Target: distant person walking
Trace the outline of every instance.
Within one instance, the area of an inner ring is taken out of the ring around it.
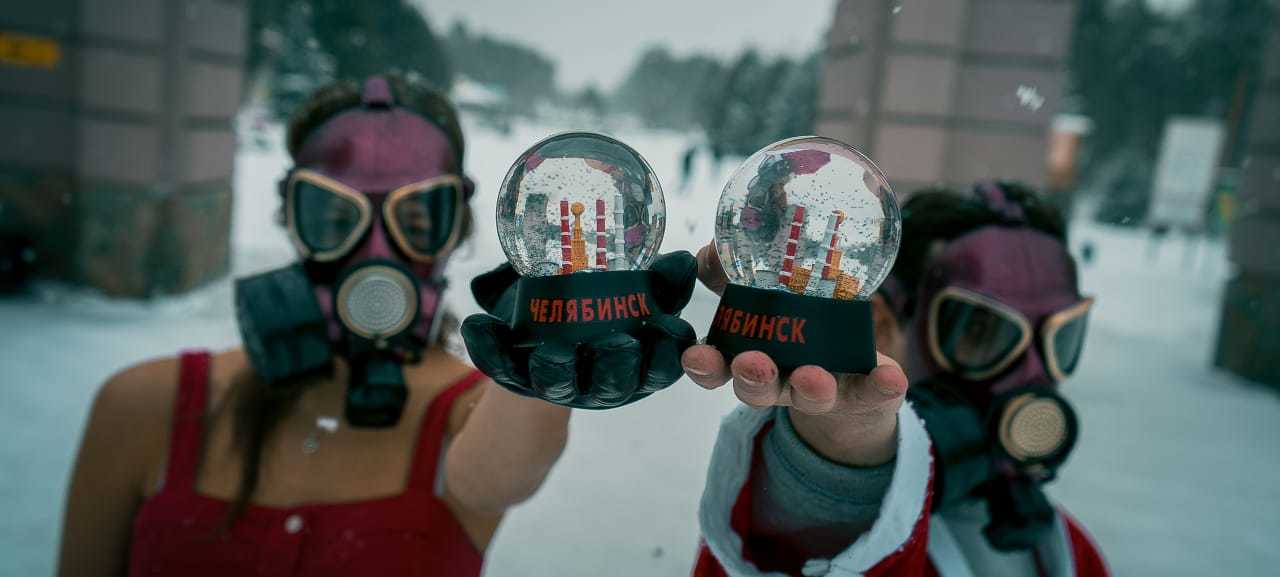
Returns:
[[[683,154],[681,160],[681,180],[680,191],[683,193],[687,191],[689,183],[692,177],[694,163],[697,151],[697,145],[690,145]]]

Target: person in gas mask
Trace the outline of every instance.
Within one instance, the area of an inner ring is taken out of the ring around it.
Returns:
[[[378,75],[361,83],[341,82],[317,91],[290,121],[287,139],[293,166],[280,184],[283,219],[302,260],[296,264],[236,281],[236,310],[245,347],[221,353],[191,352],[130,367],[107,381],[95,400],[69,488],[60,561],[60,575],[479,575],[485,550],[506,508],[533,495],[560,455],[566,441],[569,410],[515,386],[530,382],[529,363],[508,369],[501,387],[442,348],[444,265],[469,232],[471,183],[462,173],[464,144],[456,113],[444,95],[417,83]],[[639,375],[617,376],[607,367],[568,360],[555,368],[618,383],[638,381]],[[662,388],[679,377],[679,351],[669,352],[670,381],[643,383],[646,393]],[[496,288],[476,294],[501,323]],[[518,357],[505,341],[488,340],[490,354]],[[683,254],[688,285],[692,291],[694,257]],[[643,355],[639,344],[606,358]],[[612,393],[610,400],[626,403],[631,395]]]
[[[705,541],[693,575],[840,575],[1094,577],[1108,575],[1098,550],[1076,521],[1048,501],[1041,489],[1069,454],[1077,435],[1076,415],[1057,390],[1079,361],[1091,299],[1079,294],[1074,260],[1067,251],[1064,225],[1056,212],[1027,189],[1010,183],[982,183],[968,196],[942,190],[918,191],[903,207],[902,245],[890,276],[872,302],[878,347],[907,369],[881,354],[881,365],[867,376],[835,375],[812,365],[783,376],[763,353],[746,352],[728,362],[713,348],[700,344],[684,354],[685,371],[702,386],[715,389],[732,379],[735,393],[745,403],[722,424],[699,514]],[[699,253],[700,278],[713,291],[724,287],[725,276],[713,251]]]

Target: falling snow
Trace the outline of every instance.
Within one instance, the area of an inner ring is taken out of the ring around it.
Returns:
[[[1019,85],[1016,91],[1016,96],[1020,105],[1034,111],[1038,111],[1045,103],[1045,99],[1034,86]]]
[[[1221,243],[1171,238],[1154,258],[1147,258],[1147,238],[1140,232],[1075,223],[1072,243],[1095,246],[1093,263],[1082,268],[1083,290],[1098,297],[1079,373],[1063,390],[1079,411],[1083,429],[1078,448],[1050,491],[1092,531],[1117,576],[1271,574],[1280,563],[1277,546],[1280,459],[1274,459],[1274,440],[1280,437],[1280,398],[1209,367],[1227,268]],[[0,365],[6,380],[0,388],[0,418],[6,438],[0,449],[0,501],[6,510],[0,526],[0,575],[19,577],[52,574],[67,473],[94,390],[113,372],[145,358],[173,354],[181,347],[231,347],[238,342],[226,279],[192,294],[145,303],[106,300],[86,292],[42,286],[33,297],[0,301]],[[537,497],[510,512],[489,551],[486,574],[495,577],[581,575],[688,575],[698,544],[696,509],[720,417],[737,403],[730,390],[708,392],[684,380],[663,393],[621,410],[576,412],[568,448]],[[454,288],[446,298],[461,315],[478,310],[463,287],[471,277],[503,261],[493,222],[497,187],[510,163],[530,144],[558,130],[552,127],[516,125],[506,137],[468,124],[470,172],[477,182],[475,235],[449,265]],[[233,238],[233,274],[250,274],[287,263],[294,258],[286,236],[274,220],[278,201],[273,187],[286,165],[276,128],[267,149],[243,147],[237,161]],[[719,192],[735,163],[727,162],[716,172],[700,157],[688,194],[668,197],[668,212],[695,225],[668,228],[663,250],[694,249],[710,240]],[[664,183],[678,182],[680,156],[691,135],[621,131],[615,135],[647,157]],[[709,325],[717,297],[698,287],[684,317],[701,330]],[[1028,105],[1044,99],[1026,86]]]

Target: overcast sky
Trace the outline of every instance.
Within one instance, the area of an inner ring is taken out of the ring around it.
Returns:
[[[620,81],[646,47],[663,43],[678,55],[701,51],[729,57],[752,45],[767,53],[800,55],[818,47],[834,12],[835,0],[633,0],[624,2],[595,0],[415,0],[424,7],[437,33],[445,33],[455,20],[461,20],[473,31],[488,33],[533,46],[556,62],[558,86],[573,90],[592,83],[609,90]]]

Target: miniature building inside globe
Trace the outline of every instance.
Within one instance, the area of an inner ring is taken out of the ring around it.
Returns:
[[[554,135],[534,145],[517,160],[508,173],[500,190],[497,213],[499,238],[508,259],[523,276],[551,276],[610,271],[643,270],[657,254],[665,224],[662,191],[651,168],[633,149],[614,139],[594,133],[577,132]]]
[[[885,177],[870,160],[845,144],[819,137],[801,137],[778,142],[754,154],[734,174],[721,197],[716,218],[716,248],[731,282],[756,288],[782,290],[796,294],[841,300],[867,299],[889,271],[897,249],[900,226],[897,203]]]

